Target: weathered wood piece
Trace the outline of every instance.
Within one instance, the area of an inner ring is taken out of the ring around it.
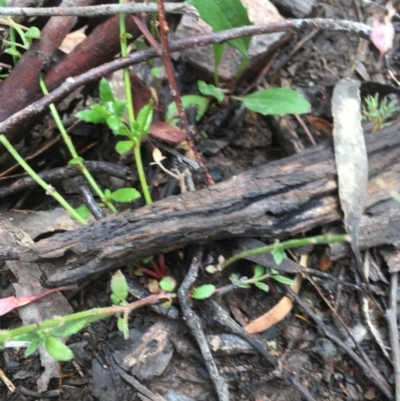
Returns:
[[[92,275],[156,253],[174,250],[190,243],[202,243],[215,239],[238,237],[261,236],[274,240],[300,234],[316,227],[341,219],[337,190],[336,171],[333,155],[332,144],[328,142],[295,155],[246,172],[227,181],[199,191],[169,198],[148,206],[94,223],[71,232],[62,233],[40,241],[31,250],[26,250],[19,256],[22,261],[48,261],[53,267],[53,272],[47,271],[47,285],[57,285],[74,282]],[[393,168],[400,156],[400,138],[397,126],[393,126],[372,135],[367,133],[367,149],[369,156],[369,175],[372,179],[388,168]],[[367,200],[369,209],[389,199],[391,195],[375,184],[369,187]],[[385,213],[381,211],[373,220],[373,231],[379,231],[381,226],[388,222]],[[400,227],[400,213],[390,212],[390,226]],[[372,227],[366,227],[361,221],[360,246],[363,247],[363,235]],[[387,237],[376,237],[375,245],[385,243]],[[400,240],[400,229],[395,229],[390,232]]]

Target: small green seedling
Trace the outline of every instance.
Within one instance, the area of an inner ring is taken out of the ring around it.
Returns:
[[[374,125],[373,132],[391,124],[391,122],[386,121],[391,118],[396,111],[397,113],[400,109],[397,104],[396,100],[389,101],[387,97],[384,97],[380,103],[379,100],[379,96],[377,92],[374,97],[370,95],[365,98],[365,105],[362,111],[362,117],[363,121],[372,122]]]

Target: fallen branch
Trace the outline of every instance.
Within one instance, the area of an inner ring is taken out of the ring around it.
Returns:
[[[211,240],[236,237],[263,236],[271,240],[282,239],[298,235],[325,224],[340,220],[342,216],[337,195],[336,171],[331,143],[325,143],[296,155],[250,170],[227,181],[202,190],[168,198],[148,206],[97,222],[74,231],[62,233],[40,241],[31,250],[19,253],[20,261],[50,261],[53,269],[47,272],[49,286],[75,282],[106,270],[155,254],[178,249],[190,243],[203,243]],[[400,157],[400,139],[397,125],[385,129],[374,135],[367,135],[367,148],[369,155],[369,176],[374,178],[391,171]],[[400,239],[400,213],[396,207],[365,218],[374,220],[373,227],[361,224],[360,243],[361,249],[365,244],[362,240],[368,233],[377,231],[381,234],[377,239],[376,245]],[[369,208],[391,197],[374,184],[373,178],[368,188],[367,203]],[[399,185],[400,179],[398,173],[393,179],[394,185]],[[15,255],[16,249],[9,253]]]

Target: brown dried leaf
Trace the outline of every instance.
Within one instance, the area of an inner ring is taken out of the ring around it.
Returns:
[[[150,127],[149,135],[159,140],[166,142],[170,144],[178,144],[186,139],[186,135],[184,131],[175,126],[166,123],[161,121],[154,121]]]

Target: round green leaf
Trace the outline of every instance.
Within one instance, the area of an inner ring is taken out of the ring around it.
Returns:
[[[74,158],[70,160],[69,159],[68,165],[71,166],[81,165],[84,161],[85,160],[81,157],[79,156]]]
[[[205,299],[211,297],[215,292],[215,286],[210,284],[206,284],[199,287],[193,291],[192,297],[196,299]]]
[[[173,278],[169,276],[167,276],[160,280],[159,284],[162,289],[167,292],[173,292],[176,286],[176,280]]]
[[[141,197],[140,193],[134,188],[121,188],[111,193],[111,199],[115,201],[115,202],[126,203],[131,202]]]
[[[129,140],[125,140],[127,141],[120,141],[116,144],[115,148],[118,153],[122,155],[128,152],[133,149],[134,142]]]
[[[74,356],[72,350],[66,346],[63,342],[56,338],[51,336],[47,336],[45,342],[45,347],[48,353],[55,359],[59,361],[67,361],[72,360]]]
[[[277,88],[262,90],[256,92],[243,97],[237,97],[237,99],[241,100],[246,108],[255,112],[265,115],[274,115],[297,114],[309,113],[311,109],[310,103],[298,92],[291,89],[282,87],[283,88]]]
[[[76,208],[75,209],[75,210],[81,218],[85,219],[91,216],[91,212],[89,208],[85,205],[83,204]],[[74,219],[74,216],[71,215],[70,217],[73,219]]]
[[[24,36],[27,38],[33,39],[37,39],[40,38],[40,30],[36,27],[32,26],[29,30],[25,32]]]

